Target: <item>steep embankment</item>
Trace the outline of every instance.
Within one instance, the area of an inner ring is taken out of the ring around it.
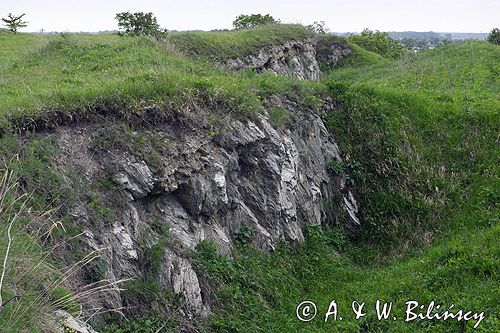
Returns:
[[[0,312],[0,325],[17,331],[43,325],[57,307],[86,319],[97,307],[122,312],[135,320],[120,323],[119,316],[92,316],[110,324],[103,332],[172,329],[179,331],[309,332],[336,331],[443,331],[471,329],[475,322],[437,321],[378,321],[372,313],[358,321],[346,311],[352,300],[365,301],[371,309],[376,298],[395,302],[395,316],[403,318],[404,302],[412,298],[426,304],[433,300],[467,310],[486,311],[480,329],[494,331],[498,324],[495,290],[498,279],[498,89],[498,47],[481,43],[458,45],[388,64],[379,57],[335,38],[316,36],[297,26],[271,26],[253,31],[173,34],[165,46],[143,38],[120,38],[116,36],[62,36],[41,38],[0,34],[0,43],[11,45],[0,66],[0,122],[4,132],[0,141],[0,156],[17,175],[21,193],[33,193],[28,205],[39,211],[55,207],[58,224],[43,216],[28,225],[17,222],[14,263],[24,262],[25,266],[9,266],[4,290],[13,298]],[[301,81],[292,76],[313,65],[313,72],[335,66],[364,65],[368,62],[376,65],[335,71],[322,82]],[[295,306],[304,299],[316,300],[321,315],[308,324],[295,319]],[[56,269],[35,284],[28,268],[42,258],[48,249]],[[119,285],[127,290],[87,291],[85,284],[131,277],[135,278]],[[321,317],[332,299],[336,299],[346,319],[325,324]],[[101,254],[80,269],[64,268],[90,253]],[[218,66],[230,62],[255,70],[232,73]],[[6,248],[7,238],[3,227],[0,248]],[[353,53],[339,60],[348,46]],[[1,221],[9,221],[9,214],[0,214]],[[272,65],[259,70],[262,60]],[[200,319],[211,311],[210,321]],[[268,71],[291,76],[281,78]]]
[[[221,253],[231,254],[239,242],[250,243],[265,251],[274,250],[282,242],[299,243],[304,241],[302,229],[306,221],[315,225],[328,224],[336,217],[348,228],[360,224],[355,196],[344,172],[329,170],[331,162],[344,163],[334,138],[326,130],[321,114],[333,108],[332,101],[322,94],[323,87],[311,82],[301,83],[294,78],[234,74],[203,60],[193,60],[168,51],[168,47],[144,38],[121,38],[117,36],[51,36],[38,39],[25,35],[16,36],[2,35],[2,39],[20,50],[4,54],[1,111],[2,144],[1,153],[8,169],[15,169],[22,191],[34,193],[28,204],[40,210],[55,207],[61,223],[52,224],[42,242],[58,260],[58,265],[71,264],[92,253],[92,261],[67,276],[64,269],[59,282],[41,287],[40,295],[30,296],[46,303],[45,313],[61,307],[70,311],[69,300],[83,306],[83,318],[98,308],[121,311],[128,315],[147,314],[158,306],[171,314],[208,316],[212,304],[209,281],[201,281],[193,264],[192,253],[202,241],[215,243]],[[314,37],[301,26],[270,27],[278,49],[301,43],[311,49],[305,58],[298,48],[293,55],[297,61],[289,64],[269,49],[280,68],[296,75],[295,68],[313,68],[317,78],[319,73],[314,42],[303,37]],[[86,285],[127,280],[125,292],[104,286],[100,290],[86,291]],[[28,314],[29,299],[25,295],[22,302],[12,303],[8,310]],[[4,325],[13,329],[30,324],[18,318],[4,320]],[[170,294],[182,299],[178,311],[171,308]],[[36,225],[43,231],[47,224],[43,217]],[[34,43],[31,51],[22,50],[23,43]],[[9,281],[19,272],[12,268]],[[17,232],[22,234],[23,227],[19,224]],[[8,289],[19,288],[13,282]],[[267,52],[255,49],[261,55]]]
[[[319,80],[324,72],[338,67],[347,66],[353,67],[385,62],[381,56],[365,50],[341,37],[329,35],[318,35],[308,31],[302,25],[270,25],[249,30],[218,32],[184,32],[171,35],[168,39],[175,48],[192,57],[208,60],[231,70],[251,70],[258,73],[270,72],[287,77],[296,77],[303,80]]]

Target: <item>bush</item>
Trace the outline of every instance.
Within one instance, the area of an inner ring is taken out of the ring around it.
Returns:
[[[264,15],[259,14],[245,15],[241,14],[233,22],[233,27],[237,30],[253,28],[259,26],[269,24],[273,24],[280,23],[280,21],[275,19],[268,14]]]
[[[387,32],[373,31],[368,29],[364,29],[359,35],[353,35],[349,37],[349,40],[370,51],[374,52],[383,56],[384,57],[394,59],[398,58],[403,55],[405,51],[405,47],[397,41],[390,38]]]
[[[492,29],[488,36],[488,41],[493,44],[500,45],[500,30],[499,28],[496,28]]]
[[[160,29],[157,19],[151,12],[147,13],[141,12],[132,13],[128,12],[117,13],[115,18],[118,22],[119,29],[121,34],[134,35],[148,35],[158,37],[162,37],[166,34],[166,29]]]

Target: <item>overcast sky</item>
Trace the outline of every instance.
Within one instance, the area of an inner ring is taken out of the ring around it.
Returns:
[[[0,17],[4,17],[11,12],[15,14],[25,13],[29,26],[22,31],[90,31],[113,30],[117,28],[114,17],[117,12],[128,11],[141,11],[152,12],[156,15],[161,26],[171,30],[207,30],[225,28],[231,28],[232,21],[238,14],[268,13],[286,23],[296,23],[309,24],[315,21],[325,21],[331,31],[342,32],[361,31],[364,27],[386,31],[407,31],[466,32],[488,32],[494,27],[500,25],[500,0],[360,0],[356,1],[340,0],[253,0],[246,1],[232,0],[208,0],[204,1],[186,0],[144,0],[138,1],[122,0],[0,0]]]

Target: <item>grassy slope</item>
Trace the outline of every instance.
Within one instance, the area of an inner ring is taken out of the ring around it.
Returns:
[[[183,108],[186,100],[212,101],[221,111],[250,113],[259,111],[262,106],[259,97],[264,96],[271,91],[278,91],[298,98],[305,95],[303,90],[310,92],[320,86],[310,83],[299,83],[293,79],[280,79],[271,75],[257,76],[250,73],[242,74],[231,73],[215,68],[207,62],[190,59],[172,52],[145,38],[123,38],[113,35],[93,35],[35,36],[24,34],[12,35],[0,34],[0,43],[15,51],[4,52],[0,72],[0,127],[6,127],[13,118],[42,117],[49,109],[67,113],[90,112],[102,106],[111,104],[121,106],[123,110],[140,111],[147,105]]]
[[[179,49],[188,54],[217,61],[229,58],[245,56],[252,53],[261,48],[291,40],[300,41],[313,37],[313,34],[301,25],[287,24],[282,24],[278,25],[269,25],[252,29],[236,31],[210,32],[186,32],[174,33],[169,36],[169,40]]]
[[[318,319],[307,325],[294,319],[295,306],[301,299],[314,299],[323,311],[330,298],[336,298],[343,310],[353,298],[371,303],[376,299],[392,300],[400,305],[411,297],[425,303],[433,299],[460,307],[487,311],[487,318],[480,327],[488,332],[498,328],[498,249],[498,130],[498,47],[482,43],[471,43],[439,49],[394,63],[342,69],[332,73],[323,84],[300,82],[271,75],[235,74],[216,69],[202,60],[194,61],[172,53],[143,38],[120,38],[113,36],[36,37],[22,34],[15,36],[0,33],[1,52],[0,73],[0,121],[4,127],[11,117],[23,115],[36,116],[47,108],[70,112],[90,111],[100,104],[111,103],[137,110],[143,105],[210,97],[223,112],[242,112],[249,109],[260,110],[262,98],[273,93],[285,94],[313,106],[318,100],[311,95],[331,94],[345,105],[328,116],[330,128],[352,163],[345,166],[353,176],[364,197],[365,228],[351,244],[337,228],[325,233],[311,228],[306,244],[295,249],[285,248],[268,256],[263,256],[243,246],[233,263],[217,256],[209,245],[202,247],[197,255],[198,264],[218,287],[220,305],[208,330],[255,332],[387,331],[451,331],[470,330],[470,325],[422,321],[409,324],[378,322],[371,316],[357,322],[350,316],[342,322],[324,324]],[[7,152],[5,137],[0,144],[0,152]],[[426,245],[431,237],[434,245],[427,249]],[[234,43],[243,40],[235,37]]]
[[[365,164],[378,164],[377,168],[365,171],[375,173],[376,177],[365,177],[369,182],[370,178],[377,180],[389,175],[393,181],[391,185],[393,190],[402,186],[397,182],[404,179],[400,169],[404,166],[412,182],[404,185],[412,187],[413,192],[420,192],[422,201],[430,202],[433,193],[426,193],[426,187],[438,188],[437,192],[443,192],[435,203],[442,204],[458,200],[452,194],[463,196],[470,187],[467,182],[477,171],[486,177],[488,168],[497,164],[497,135],[499,128],[498,116],[500,109],[498,70],[500,53],[498,47],[485,43],[476,42],[447,47],[401,60],[387,66],[376,65],[359,69],[342,69],[332,73],[325,82],[341,101],[345,101],[349,119],[342,112],[331,120],[332,129],[343,141],[343,147],[346,154],[358,154],[356,158]],[[361,125],[346,126],[345,120],[356,121]],[[371,182],[370,187],[377,185]]]
[[[299,83],[293,79],[276,78],[271,75],[256,76],[251,73],[229,73],[212,66],[213,57],[223,58],[250,53],[260,47],[293,39],[299,40],[312,36],[309,31],[298,25],[275,25],[244,31],[216,33],[198,32],[175,33],[169,37],[176,47],[190,54],[204,55],[198,60],[189,59],[145,38],[121,38],[115,35],[84,35],[38,36],[27,34],[12,35],[6,32],[0,32],[0,108],[0,127],[6,127],[13,118],[43,118],[47,111],[59,111],[67,113],[89,112],[108,104],[119,105],[124,109],[140,110],[145,104],[160,106],[165,105],[182,106],[186,96],[195,100],[203,89],[204,94],[209,93],[222,109],[233,112],[256,112],[260,107],[259,97],[270,91],[293,95],[297,89],[310,91],[323,88],[313,83]],[[371,53],[353,46],[355,51],[348,63],[352,64],[363,64],[381,60]],[[299,98],[303,95],[300,91],[292,97]]]
[[[383,65],[388,63],[389,61],[381,56],[373,52],[367,50],[345,39],[348,46],[353,50],[352,54],[345,58],[340,60],[337,68],[357,68],[370,65]],[[340,36],[335,38],[341,38]]]
[[[202,248],[199,255],[207,276],[219,282],[222,307],[213,320],[219,331],[268,332],[356,332],[360,331],[429,332],[471,331],[473,323],[450,321],[424,321],[402,322],[405,301],[414,299],[425,305],[434,300],[447,307],[454,302],[456,308],[486,312],[487,319],[481,323],[479,331],[496,332],[500,326],[498,315],[499,297],[499,235],[498,212],[499,192],[498,133],[500,129],[498,103],[498,47],[484,43],[469,43],[447,47],[390,64],[335,71],[325,82],[334,97],[344,106],[327,116],[330,129],[339,141],[350,165],[347,169],[363,195],[365,225],[352,244],[346,241],[338,231],[311,232],[305,245],[295,249],[283,249],[266,258],[244,247],[232,263],[216,257],[210,249]],[[345,316],[343,321],[325,324],[320,317],[308,324],[300,323],[293,318],[295,304],[305,299],[315,300],[323,316],[330,301],[336,299]],[[355,320],[349,310],[351,300],[365,301],[372,310],[376,299],[393,301],[398,322],[377,321],[373,313],[360,320]]]
[[[420,53],[416,55],[410,54],[389,66],[383,65],[359,68],[347,68],[333,72],[331,78],[337,80],[359,83],[364,83],[369,86],[388,87],[396,89],[401,89],[409,93],[425,94],[432,97],[435,102],[451,102],[465,110],[467,108],[472,110],[481,107],[498,111],[499,107],[499,88],[498,78],[500,74],[500,54],[494,45],[478,42],[470,42],[458,45],[450,45],[442,47],[434,51]]]

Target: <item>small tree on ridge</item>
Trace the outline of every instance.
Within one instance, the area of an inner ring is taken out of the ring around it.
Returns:
[[[167,31],[161,30],[156,18],[151,12],[147,13],[141,12],[132,13],[128,12],[116,13],[115,19],[118,21],[118,25],[121,34],[134,35],[149,35],[159,37]]]
[[[487,38],[489,42],[493,44],[500,45],[500,30],[499,28],[496,28],[492,29]]]
[[[26,27],[28,22],[22,20],[22,18],[27,14],[23,13],[23,14],[19,16],[16,16],[11,13],[9,13],[7,18],[2,18],[2,21],[6,22],[4,24],[11,32],[16,33],[19,28],[23,28]]]
[[[247,29],[252,28],[263,25],[280,23],[280,20],[275,20],[272,16],[268,14],[264,15],[260,14],[254,14],[248,15],[240,14],[233,22],[233,26],[235,30]]]

